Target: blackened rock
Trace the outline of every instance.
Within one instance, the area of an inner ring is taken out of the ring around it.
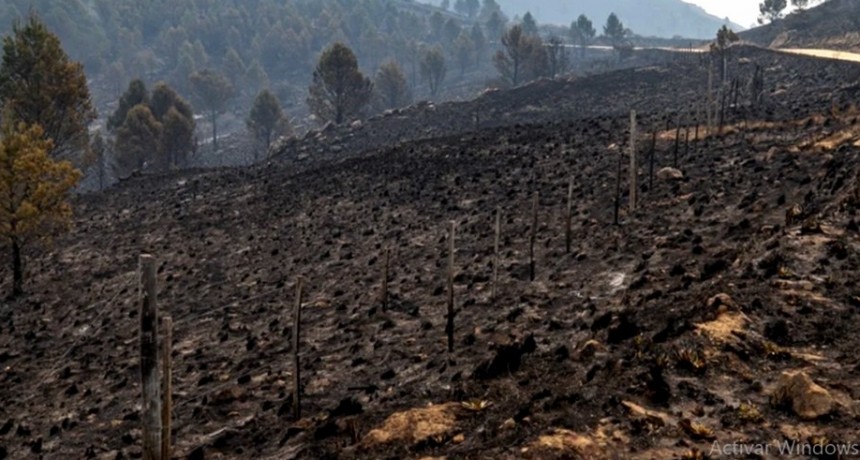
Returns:
[[[205,456],[204,447],[200,446],[195,449],[188,455],[187,460],[205,460]]]
[[[523,355],[536,351],[536,342],[533,336],[529,335],[522,343],[515,342],[511,344],[500,345],[495,351],[495,355],[477,366],[473,374],[475,378],[481,380],[490,379],[516,372],[519,368],[521,364]]]
[[[361,414],[363,413],[363,405],[352,397],[341,400],[339,404],[334,410],[330,411],[330,416],[331,418],[343,416],[349,416]]]
[[[317,428],[314,433],[314,438],[317,440],[321,440],[327,438],[338,435],[339,429],[336,423],[332,418],[325,423]]]
[[[649,399],[656,404],[665,405],[669,400],[671,396],[671,387],[665,379],[662,368],[657,366],[652,366],[649,371],[649,375],[646,382]]]
[[[784,319],[776,319],[768,322],[765,326],[764,333],[765,337],[779,345],[784,346],[790,345],[792,343],[789,323]]]
[[[617,344],[638,335],[640,331],[639,327],[630,319],[630,313],[624,313],[620,315],[618,324],[609,330],[607,339],[607,343],[612,344]]]

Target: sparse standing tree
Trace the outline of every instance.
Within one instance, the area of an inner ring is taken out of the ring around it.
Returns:
[[[800,10],[804,10],[805,9],[811,4],[813,4],[817,2],[817,0],[791,0],[791,4],[795,7]]]
[[[423,57],[421,63],[421,73],[424,80],[428,83],[432,97],[436,96],[445,78],[447,71],[444,55],[440,47],[434,47],[426,52]]]
[[[217,118],[226,111],[228,102],[235,96],[234,88],[224,76],[213,70],[209,69],[206,69],[192,73],[189,78],[193,91],[198,101],[199,106],[203,108],[209,114],[209,118],[212,125],[213,152],[218,152],[217,133]]]
[[[22,122],[16,124],[13,115],[7,112],[4,116],[0,146],[0,240],[7,244],[11,252],[13,281],[11,297],[23,295],[24,275],[22,248],[35,241],[46,239],[57,231],[66,229],[71,221],[71,208],[68,201],[69,194],[81,179],[81,173],[67,161],[53,161],[48,154],[52,150],[51,141],[46,139],[43,130],[37,125],[29,126]]]
[[[472,26],[470,37],[474,47],[475,67],[479,66],[484,57],[487,46],[487,40],[479,24],[477,23]]]
[[[522,25],[524,34],[532,36],[537,36],[538,32],[537,22],[534,17],[530,11],[526,11],[526,13],[523,17]]]
[[[486,26],[487,32],[489,36],[492,41],[498,40],[504,33],[506,23],[505,19],[499,11],[493,11],[490,15],[486,22]]]
[[[114,112],[108,119],[106,125],[108,129],[112,132],[116,131],[124,123],[126,115],[130,109],[140,104],[149,104],[149,95],[146,87],[143,81],[139,79],[135,79],[130,82],[128,87],[120,98],[117,109]]]
[[[161,169],[175,168],[185,164],[187,158],[193,151],[195,147],[194,133],[195,129],[195,124],[193,118],[189,118],[174,106],[171,106],[161,121],[162,130],[160,142],[161,160],[159,165]]]
[[[613,48],[619,56],[619,60],[623,59],[625,52],[629,49],[629,45],[626,40],[629,31],[625,28],[623,24],[615,13],[611,13],[607,19],[607,21],[603,28],[604,34],[611,41]]]
[[[527,12],[523,17],[521,25],[524,33],[531,36],[538,36],[538,26],[534,18],[530,12]]]
[[[193,122],[193,111],[190,105],[169,86],[165,82],[160,82],[155,85],[148,104],[153,115],[157,120],[162,121],[170,109],[174,108],[181,114]]]
[[[596,35],[596,31],[591,20],[583,14],[579,16],[577,20],[571,24],[570,32],[571,34],[571,39],[580,46],[581,56],[585,56],[586,47],[589,45]]]
[[[83,158],[81,154],[89,148],[89,124],[96,119],[96,111],[93,107],[82,63],[71,61],[62,48],[58,37],[50,32],[37,16],[33,15],[26,21],[13,24],[11,35],[4,37],[2,59],[0,63],[0,106],[4,107],[15,120],[31,125],[40,125],[43,138],[51,140],[49,157],[72,159],[79,163]]]
[[[619,46],[626,36],[626,30],[623,24],[615,13],[611,13],[607,19],[607,21],[603,28],[604,36],[610,39],[614,46]]]
[[[769,23],[781,18],[785,9],[788,7],[788,0],[763,0],[759,5],[760,15],[758,19],[759,24]]]
[[[724,84],[728,77],[728,59],[729,49],[732,43],[739,41],[739,37],[730,29],[725,24],[718,30],[715,42],[711,46],[712,53],[714,50],[720,55],[721,61],[721,80]]]
[[[460,69],[460,77],[463,78],[467,69],[473,63],[473,55],[475,51],[473,42],[467,33],[463,32],[458,38],[454,44],[454,54]]]
[[[333,45],[322,53],[313,75],[313,82],[309,89],[309,95],[307,102],[312,113],[323,121],[330,121],[336,124],[341,124],[353,117],[359,116],[370,101],[373,93],[373,83],[359,71],[357,59],[351,49],[339,42]]]
[[[262,141],[268,151],[271,144],[272,137],[276,130],[280,121],[284,116],[280,103],[275,95],[268,90],[262,90],[256,97],[246,123],[248,129],[258,141]],[[256,150],[255,151],[255,160],[257,159]]]
[[[453,18],[448,20],[445,24],[444,31],[444,42],[448,45],[453,44],[462,33],[462,28]]]
[[[567,71],[569,67],[569,60],[567,51],[561,38],[552,35],[549,39],[545,49],[549,68],[549,76],[554,77]]]
[[[504,80],[512,86],[517,86],[525,80],[530,61],[535,50],[539,44],[539,39],[527,36],[520,25],[513,25],[501,38],[503,49],[498,51],[494,57],[494,64]]]
[[[397,62],[392,60],[382,65],[377,72],[374,85],[382,103],[382,106],[388,109],[401,107],[409,103],[410,99],[409,89],[404,75]]]
[[[161,157],[161,140],[163,127],[153,115],[148,106],[141,104],[132,108],[128,113],[122,126],[117,130],[116,139],[116,158],[119,176],[125,178],[137,172],[142,172],[153,160]]]
[[[247,70],[246,66],[238,52],[233,48],[231,46],[228,50],[224,58],[222,66],[232,85],[237,88],[242,86],[242,80]]]
[[[162,124],[162,135],[160,141],[161,160],[157,162],[162,170],[170,167],[178,167],[185,164],[188,157],[196,150],[196,141],[195,137],[196,125],[191,106],[169,86],[163,82],[158,82],[153,90],[149,107],[152,114],[158,122]]]
[[[527,38],[531,43],[531,51],[526,62],[526,69],[528,77],[531,80],[550,76],[551,65],[549,61],[549,54],[547,48],[545,47],[541,38],[537,36],[531,36]]]

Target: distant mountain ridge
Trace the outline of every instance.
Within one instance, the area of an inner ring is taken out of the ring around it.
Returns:
[[[529,2],[519,0],[497,0],[507,14],[523,16],[528,10],[534,15],[538,22],[562,25],[568,25],[581,14],[588,16],[593,22],[599,34],[610,13],[616,13],[625,25],[638,35],[670,38],[677,36],[685,38],[706,39],[713,38],[720,27],[726,23],[736,32],[745,28],[708,13],[700,7],[678,0],[540,0]]]

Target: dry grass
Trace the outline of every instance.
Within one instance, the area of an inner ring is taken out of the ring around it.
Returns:
[[[696,325],[696,327],[707,335],[713,340],[720,343],[725,343],[730,342],[736,339],[735,332],[744,330],[749,322],[748,317],[742,313],[738,312],[724,312],[718,316],[716,320]]]
[[[738,409],[738,416],[741,421],[749,423],[758,423],[763,422],[764,418],[757,406],[751,403],[741,403]]]
[[[430,440],[442,443],[451,435],[454,430],[462,405],[458,403],[445,403],[447,404],[434,405],[424,408],[418,408],[391,414],[380,427],[372,430],[365,436],[363,443],[369,446],[394,442],[401,442],[411,445]]]
[[[786,53],[836,60],[852,62],[860,62],[860,54],[856,53],[841,51],[818,49],[789,48],[779,50]]]

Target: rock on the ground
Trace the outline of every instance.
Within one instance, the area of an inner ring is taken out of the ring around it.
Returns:
[[[663,180],[680,180],[684,178],[684,174],[678,169],[669,167],[666,167],[659,170],[657,174],[658,179]]]
[[[782,374],[772,398],[773,402],[778,405],[785,405],[791,408],[794,413],[804,420],[814,420],[830,413],[834,408],[834,399],[830,392],[816,383],[803,371],[787,371]]]

